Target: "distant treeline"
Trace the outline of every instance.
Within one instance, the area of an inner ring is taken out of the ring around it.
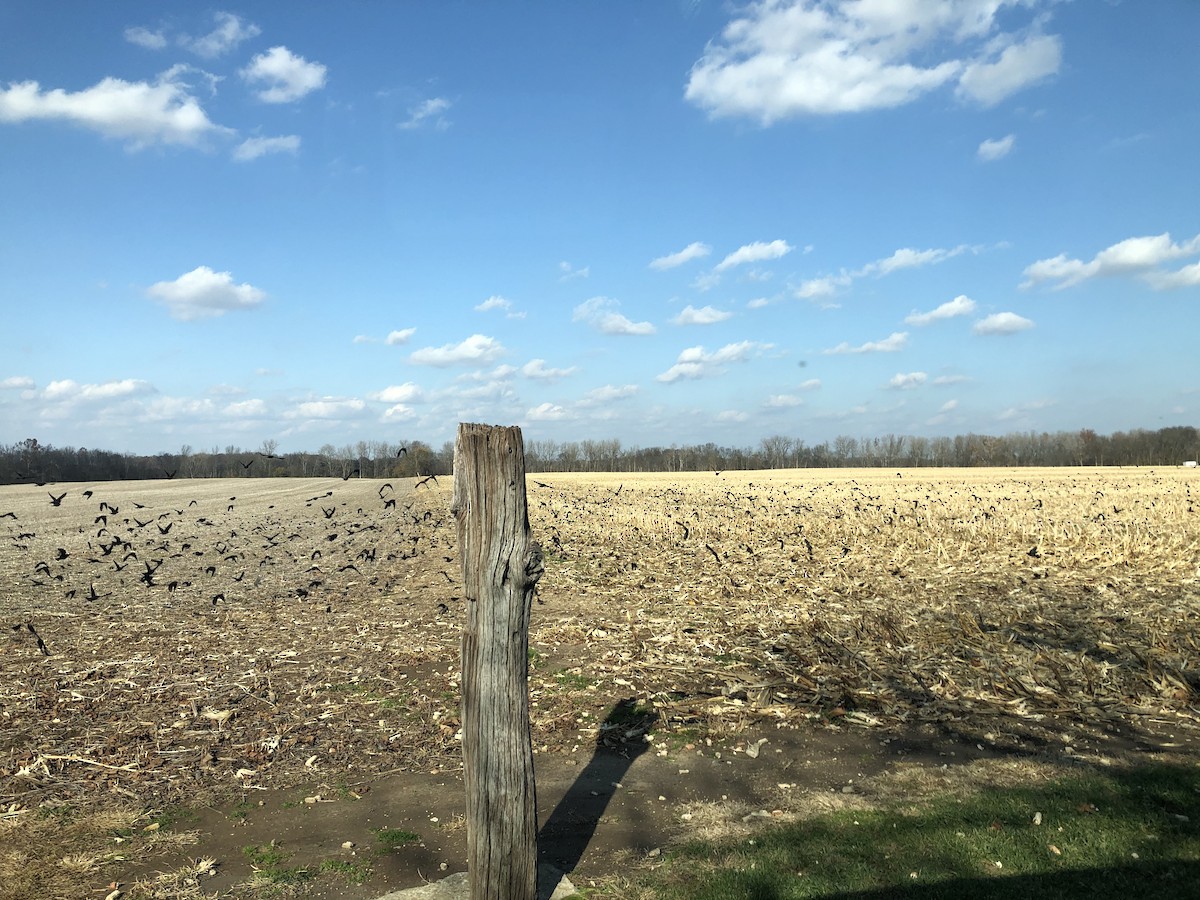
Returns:
[[[1200,431],[1191,426],[1175,426],[1154,430],[1136,430],[1104,436],[1088,429],[1072,432],[1013,433],[1001,436],[971,434],[932,438],[892,435],[858,438],[841,436],[830,442],[808,444],[802,439],[778,435],[762,439],[756,448],[731,448],[712,444],[664,447],[622,447],[618,440],[551,441],[534,439],[526,443],[526,469],[531,472],[599,471],[638,472],[843,467],[910,467],[1178,465],[1200,457]],[[200,452],[185,444],[176,452],[141,455],[86,448],[54,447],[30,438],[15,444],[0,446],[0,483],[230,477],[405,477],[449,474],[453,467],[453,442],[445,442],[439,450],[418,440],[396,443],[362,441],[337,448],[328,443],[315,452],[278,453],[276,440],[267,439],[256,450],[230,446]]]

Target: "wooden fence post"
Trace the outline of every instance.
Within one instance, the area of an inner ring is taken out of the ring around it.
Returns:
[[[527,515],[523,439],[519,428],[459,423],[454,455],[454,489],[451,510],[456,519],[467,613],[462,642],[462,727],[470,897],[474,900],[537,900],[537,819],[529,712],[528,677],[528,633],[532,595],[543,570],[541,548],[532,541]]]

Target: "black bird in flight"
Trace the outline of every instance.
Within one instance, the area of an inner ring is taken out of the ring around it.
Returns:
[[[385,489],[389,489],[394,491],[394,486],[390,483],[385,483],[380,487],[378,492],[381,499]]]
[[[253,464],[255,460],[253,458],[248,462],[242,463],[243,469],[248,470]]]
[[[432,480],[436,486],[437,482],[436,475],[430,475],[418,482],[414,485],[414,490],[418,488]]]
[[[85,490],[81,495],[86,499],[90,499],[93,494],[93,490]]]
[[[352,477],[356,475],[360,475],[360,468],[356,468],[347,474],[342,476],[342,481],[348,481]]]
[[[174,478],[178,470],[168,470],[164,468],[163,470],[165,477],[169,480]]]
[[[62,501],[67,495],[66,491],[61,495],[56,498],[53,494],[49,494],[52,506],[57,507],[61,506]]]
[[[330,519],[336,511],[336,507],[327,509],[322,506],[321,509],[326,519]]]
[[[17,517],[15,512],[10,511],[0,515],[0,519],[7,518],[11,518],[16,521]]]
[[[407,455],[408,452],[407,447],[401,446],[396,454],[396,458],[399,458],[404,455]]]

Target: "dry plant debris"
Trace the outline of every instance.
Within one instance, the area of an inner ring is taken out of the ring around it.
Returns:
[[[1090,736],[1119,733],[1132,742],[1194,743],[1200,726],[1200,489],[1194,470],[823,470],[655,475],[537,475],[529,481],[530,519],[547,561],[532,619],[530,680],[535,748],[546,753],[594,744],[607,710],[632,697],[655,716],[654,729],[734,734],[756,720],[803,728],[814,720],[878,729],[925,722],[1000,746],[1037,742],[1086,752]],[[0,557],[0,619],[7,642],[0,664],[0,821],[9,830],[60,804],[132,802],[145,809],[253,793],[256,788],[458,766],[459,645],[463,614],[449,480],[223,479],[54,485],[58,506],[33,485],[0,487]],[[616,736],[639,741],[645,728]]]

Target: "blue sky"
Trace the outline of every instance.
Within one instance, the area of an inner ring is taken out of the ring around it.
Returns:
[[[838,436],[1151,428],[1200,423],[1200,55],[1200,2],[1002,0],[715,3],[661,2],[305,4],[5,3],[0,16],[0,438],[148,453],[276,442],[284,452],[372,440],[452,441],[459,420],[521,425],[527,440],[619,439],[625,447],[703,443],[750,447],[776,433],[815,443]]]

